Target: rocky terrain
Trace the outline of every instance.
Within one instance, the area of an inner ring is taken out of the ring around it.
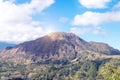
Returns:
[[[8,47],[4,49],[0,52],[0,59],[5,59],[10,60],[10,59],[15,61],[16,60],[23,60],[28,59],[40,61],[51,60],[58,60],[65,59],[69,60],[70,59],[74,59],[78,56],[89,54],[90,56],[91,54],[98,55],[102,54],[111,55],[119,55],[120,53],[120,51],[115,49],[104,43],[92,42],[87,42],[80,38],[74,34],[72,33],[56,32],[57,33],[52,33],[40,38],[35,40],[22,43],[14,47]]]

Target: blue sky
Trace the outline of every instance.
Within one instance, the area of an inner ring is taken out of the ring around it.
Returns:
[[[18,43],[30,40],[32,40],[47,34],[51,32],[61,31],[62,32],[72,32],[84,39],[84,40],[89,41],[105,42],[114,47],[118,49],[120,49],[120,37],[119,39],[120,31],[120,0],[0,0],[0,18],[1,16],[0,23],[0,32],[1,32],[0,36],[0,40],[1,42]]]

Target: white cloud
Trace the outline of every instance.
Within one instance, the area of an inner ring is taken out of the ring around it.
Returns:
[[[115,5],[113,6],[113,10],[120,10],[120,1]]]
[[[74,18],[72,24],[74,27],[77,26],[77,28],[71,28],[71,31],[77,34],[84,34],[88,33],[97,34],[105,36],[109,35],[108,34],[106,30],[102,29],[101,25],[107,23],[116,22],[120,22],[120,3],[119,1],[116,5],[115,4],[111,10],[111,12],[103,12],[105,13],[96,12],[88,11],[82,14],[77,14]],[[79,27],[81,26],[84,26],[84,28]],[[87,27],[90,26],[89,28]],[[103,0],[105,1],[107,0]]]
[[[74,27],[72,28],[71,28],[70,32],[74,33],[78,35],[82,35],[90,32],[90,28],[82,28]]]
[[[107,36],[108,34],[106,30],[101,28],[102,27],[93,27],[95,28],[91,29],[91,32],[94,34],[98,35]]]
[[[105,30],[100,27],[88,27],[90,28],[86,27],[82,28],[76,27],[72,27],[74,28],[71,28],[70,32],[74,33],[78,35],[91,34],[91,33],[97,35],[107,36],[108,34]]]
[[[27,7],[29,7],[34,10],[38,11],[42,11],[44,9],[48,7],[55,2],[53,1],[55,0],[32,0],[30,5]]]
[[[59,22],[64,23],[66,23],[69,19],[66,17],[60,17]]]
[[[104,23],[118,21],[120,22],[120,11],[112,12],[101,13],[97,12],[93,12],[87,11],[89,12],[85,12],[85,13],[81,15],[77,15],[75,16],[73,21],[73,25],[86,25],[84,26],[89,25],[97,26]]]
[[[93,9],[100,8],[106,8],[107,7],[107,3],[112,1],[110,0],[79,0],[79,3],[85,7],[88,8],[95,8]]]
[[[40,21],[35,21],[32,19],[32,15],[42,11],[46,8],[53,4],[54,2],[54,0],[33,0],[29,3],[20,4],[18,5],[14,3],[14,0],[9,0],[3,1],[5,0],[0,0],[0,41],[14,42],[15,43],[22,42],[28,40],[34,39],[40,37],[40,36],[45,34],[46,33],[50,31],[48,30],[45,31],[45,26],[49,26],[47,24],[43,25],[44,24]]]

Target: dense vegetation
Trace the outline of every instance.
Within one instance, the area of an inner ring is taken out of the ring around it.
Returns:
[[[0,65],[0,76],[2,80],[120,80],[120,60],[118,59],[96,59],[98,60],[88,61],[89,60],[84,61],[80,61],[70,62],[66,60],[62,61],[58,61],[49,63],[40,63],[22,64],[21,62],[21,64],[10,62],[1,62]]]

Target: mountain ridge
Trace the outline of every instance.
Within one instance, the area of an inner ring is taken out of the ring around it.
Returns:
[[[0,50],[6,47],[11,46],[15,46],[16,44],[9,43],[5,42],[0,42]]]
[[[58,32],[54,32],[42,37],[35,40],[25,42],[15,46],[16,47],[8,47],[4,49],[0,52],[0,58],[4,60],[8,59],[11,60],[22,60],[31,59],[35,61],[40,61],[53,60],[60,60],[65,59],[70,60],[77,59],[75,58],[82,56],[80,57],[91,55],[89,56],[95,55],[95,56],[99,55],[119,55],[120,53],[120,51],[113,48],[108,45],[104,44],[105,43],[89,42],[85,41],[79,37],[72,33]],[[113,53],[114,51],[114,54]]]

